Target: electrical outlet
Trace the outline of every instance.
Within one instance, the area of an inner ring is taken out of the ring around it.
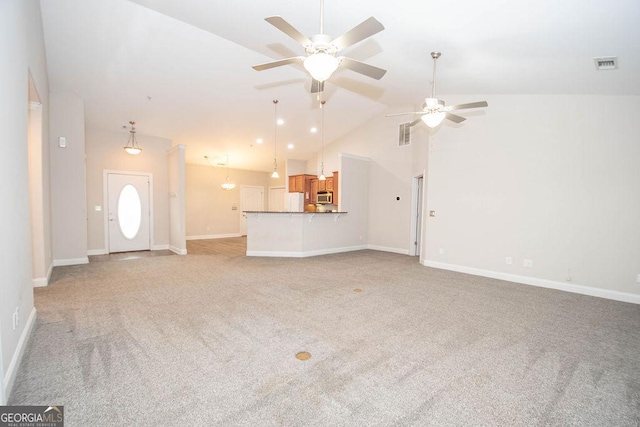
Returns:
[[[508,265],[512,265],[513,259],[512,261],[512,257],[506,257],[505,259],[505,263]]]
[[[440,255],[444,255],[444,250],[443,248],[439,248],[439,253]]]
[[[523,262],[523,266],[525,267],[532,268],[533,266],[533,260],[529,259],[524,259]]]
[[[637,281],[636,279],[637,283],[640,283],[640,272],[637,276]]]

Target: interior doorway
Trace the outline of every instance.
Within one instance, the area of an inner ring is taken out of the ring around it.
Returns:
[[[421,174],[413,178],[412,192],[412,205],[411,210],[412,214],[411,229],[411,238],[409,255],[414,256],[420,256],[422,228],[423,207],[424,189],[424,174]]]
[[[150,250],[151,244],[151,204],[150,200],[151,188],[151,174],[143,174],[108,172],[106,177],[107,185],[107,200],[108,212],[107,219],[108,253]]]

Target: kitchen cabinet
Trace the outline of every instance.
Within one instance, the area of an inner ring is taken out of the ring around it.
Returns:
[[[294,175],[289,176],[289,193],[304,193],[304,203],[305,205],[313,203],[312,200],[311,181],[318,178],[314,175],[304,174]]]
[[[318,191],[325,192],[323,191],[328,191],[326,187],[326,183],[327,181],[326,179],[324,180],[318,180]]]
[[[319,188],[319,182],[320,182],[317,178],[313,178],[311,181],[311,192],[310,203],[315,204],[317,203],[317,195]]]

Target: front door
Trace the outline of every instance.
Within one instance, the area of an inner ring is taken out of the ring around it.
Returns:
[[[264,211],[264,187],[252,186],[241,186],[240,191],[240,205],[242,213],[240,219],[240,231],[243,236],[247,234],[246,216],[245,211]]]
[[[108,173],[107,177],[108,183],[108,243],[109,253],[148,250],[150,249],[150,180],[148,175],[118,174]]]

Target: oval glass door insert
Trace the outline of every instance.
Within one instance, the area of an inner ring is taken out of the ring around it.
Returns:
[[[119,195],[117,213],[119,226],[122,233],[127,239],[133,239],[138,233],[140,229],[142,216],[142,208],[140,196],[136,188],[130,184],[126,184]]]

